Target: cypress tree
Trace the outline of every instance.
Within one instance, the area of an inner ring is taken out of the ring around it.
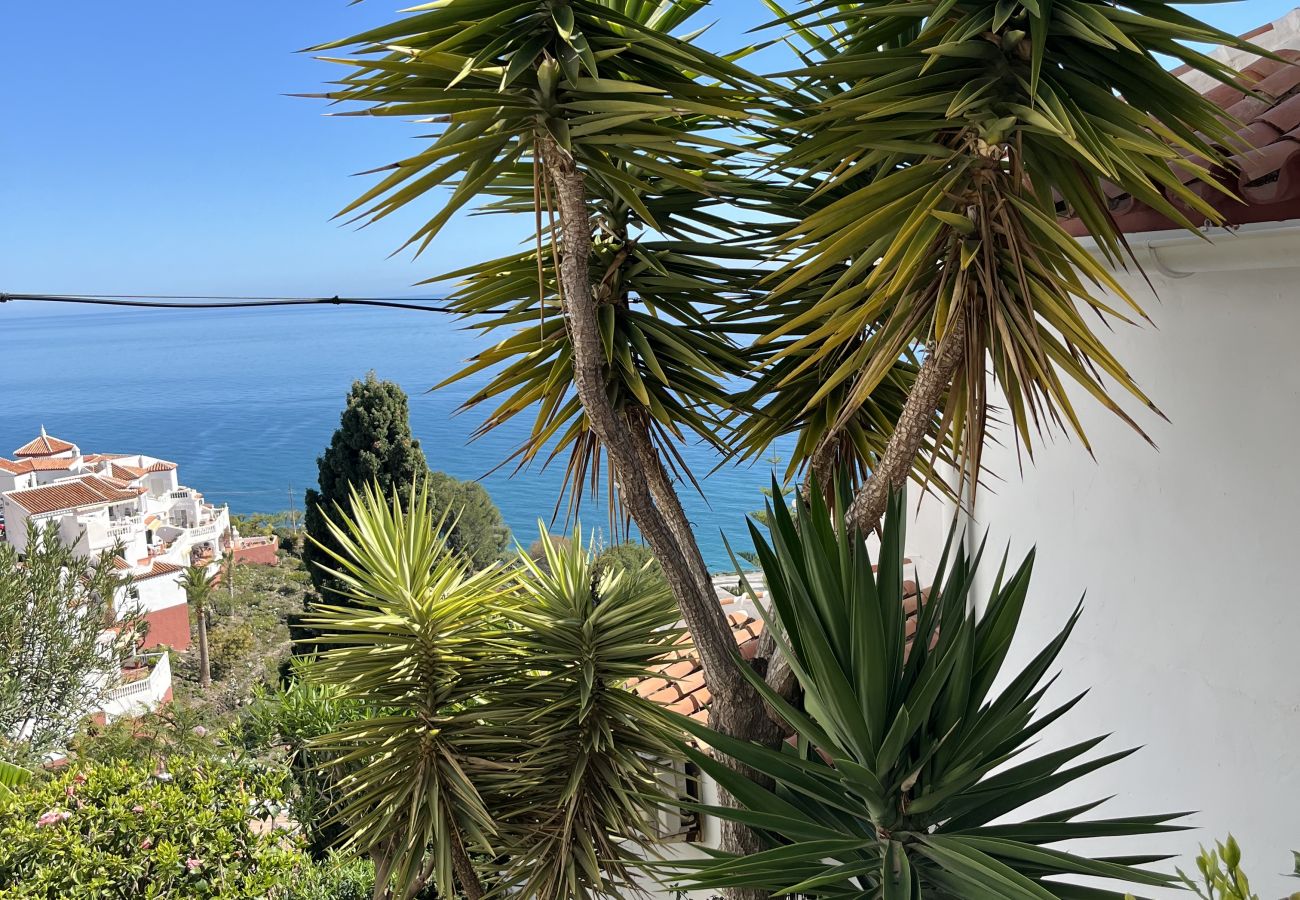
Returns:
[[[480,569],[500,559],[511,537],[499,510],[482,484],[460,481],[444,473],[430,471],[418,440],[410,435],[408,395],[395,383],[380,380],[370,371],[364,381],[355,381],[329,447],[317,460],[319,488],[306,491],[304,527],[310,539],[303,546],[303,558],[316,588],[325,595],[335,580],[320,567],[335,568],[335,561],[314,542],[336,547],[327,525],[327,518],[336,518],[335,504],[347,511],[351,487],[376,482],[385,494],[408,498],[413,486],[428,479],[431,507],[447,511],[448,546]],[[332,602],[339,597],[326,594]]]
[[[409,422],[409,402],[406,393],[394,382],[379,380],[372,370],[365,378],[354,382],[330,445],[317,460],[319,488],[306,491],[304,526],[310,539],[304,543],[303,557],[316,589],[325,594],[335,580],[320,567],[334,568],[335,562],[315,542],[333,548],[336,544],[329,532],[326,519],[337,517],[335,506],[347,511],[351,488],[374,482],[388,495],[409,496],[412,486],[428,476],[428,465],[418,440],[412,437]]]

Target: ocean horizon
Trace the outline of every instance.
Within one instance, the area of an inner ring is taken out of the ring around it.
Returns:
[[[462,479],[479,479],[492,495],[515,539],[525,546],[537,538],[540,518],[553,532],[565,530],[565,507],[551,523],[562,481],[563,459],[518,471],[507,460],[532,422],[526,414],[476,440],[471,439],[487,408],[457,414],[458,406],[489,377],[485,373],[433,392],[429,389],[457,370],[469,356],[498,339],[468,329],[446,314],[354,307],[313,307],[225,310],[73,309],[50,313],[0,306],[0,326],[10,345],[0,375],[0,456],[8,457],[45,427],[50,434],[75,442],[86,452],[143,452],[177,462],[183,482],[236,513],[302,511],[304,490],[316,484],[316,460],[336,430],[350,384],[373,369],[379,377],[399,383],[410,397],[411,427],[432,467]],[[774,469],[769,461],[714,470],[719,458],[706,446],[688,443],[682,449],[704,489],[704,498],[687,484],[680,489],[707,564],[716,571],[733,569],[726,541],[737,551],[750,548],[744,516],[761,506]],[[582,501],[581,521],[585,537],[610,542],[608,510],[603,496]]]

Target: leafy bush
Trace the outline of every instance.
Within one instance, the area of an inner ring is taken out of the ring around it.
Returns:
[[[595,566],[598,571],[625,572],[637,573],[648,566],[653,577],[663,580],[662,568],[649,547],[641,543],[633,541],[627,541],[607,548],[596,557]]]
[[[230,675],[235,668],[241,666],[248,668],[255,663],[260,665],[262,661],[253,659],[251,654],[256,642],[253,626],[249,623],[231,622],[212,629],[209,636],[211,670],[213,679],[222,679]]]
[[[1048,675],[1079,617],[1078,610],[1019,673],[1001,676],[1029,589],[1034,556],[1000,573],[988,598],[977,599],[971,590],[979,560],[951,538],[925,603],[906,596],[904,562],[905,512],[902,494],[891,498],[878,559],[872,560],[862,533],[842,525],[848,493],[840,490],[833,513],[814,486],[795,515],[782,504],[770,506],[770,536],[750,525],[772,603],[768,622],[804,693],[802,706],[791,705],[756,676],[749,676],[802,740],[777,750],[730,738],[683,717],[682,724],[709,745],[769,779],[771,787],[759,785],[711,756],[690,749],[692,759],[740,801],[741,809],[705,807],[708,812],[755,828],[770,848],[743,858],[727,855],[679,866],[692,874],[682,881],[694,888],[748,888],[813,897],[952,898],[1026,900],[1122,895],[1068,887],[1057,879],[1088,876],[1130,885],[1172,886],[1175,878],[1139,866],[1152,857],[1093,858],[1051,847],[1058,842],[1177,831],[1170,815],[1083,820],[1093,805],[1017,820],[1016,811],[1127,755],[1088,756],[1101,738],[1030,756],[1035,737],[1077,703],[1077,697],[1047,712],[1038,711]]]
[[[106,725],[88,721],[71,741],[69,747],[76,759],[83,763],[129,762],[149,772],[170,757],[180,757],[192,760],[213,759],[225,751],[225,747],[209,720],[205,710],[192,707],[183,702],[175,701],[136,718],[124,717]]]
[[[125,761],[83,764],[41,784],[31,783],[0,802],[0,894],[8,900],[121,900],[128,897],[155,900],[281,900],[310,863],[288,835],[266,827],[255,830],[251,821],[273,815],[283,798],[283,775],[245,766],[221,765],[177,758],[168,773],[156,774]]]
[[[320,858],[346,834],[346,826],[331,819],[339,799],[338,781],[347,769],[328,765],[337,755],[312,745],[318,739],[370,713],[365,703],[342,698],[342,689],[310,681],[311,661],[306,658],[294,658],[288,683],[276,691],[259,696],[248,709],[241,722],[243,742],[248,749],[280,748],[286,753],[293,778],[293,803],[295,814],[311,852]]]
[[[374,881],[374,865],[367,860],[332,855],[327,860],[305,872],[303,878],[294,885],[286,900],[368,900],[372,897]]]

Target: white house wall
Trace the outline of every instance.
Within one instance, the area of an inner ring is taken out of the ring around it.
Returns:
[[[975,517],[999,553],[1008,542],[1017,557],[1036,543],[1038,554],[1030,600],[1012,664],[1023,663],[1054,635],[1086,590],[1084,616],[1061,660],[1062,676],[1052,695],[1059,701],[1090,688],[1091,694],[1053,729],[1055,745],[1114,731],[1102,750],[1143,745],[1139,753],[1061,794],[1050,806],[1060,808],[1117,793],[1098,815],[1193,810],[1197,832],[1113,845],[1118,852],[1189,852],[1232,831],[1240,841],[1254,888],[1267,898],[1294,890],[1295,882],[1282,877],[1300,844],[1300,583],[1297,578],[1297,512],[1300,508],[1300,359],[1294,346],[1300,331],[1300,230],[1267,230],[1218,238],[1214,247],[1178,239],[1157,247],[1161,266],[1186,278],[1149,270],[1159,302],[1134,274],[1122,278],[1154,319],[1155,327],[1117,327],[1103,338],[1171,421],[1128,405],[1160,449],[1154,450],[1129,428],[1081,395],[1076,404],[1097,456],[1095,463],[1078,443],[1060,439],[1039,448],[1020,476],[1012,449],[990,446],[986,460],[1006,481],[980,496]],[[987,590],[996,565],[985,566],[979,590]],[[1146,238],[1134,237],[1144,255]]]

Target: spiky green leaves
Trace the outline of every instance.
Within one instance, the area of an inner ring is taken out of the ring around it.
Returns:
[[[354,495],[349,512],[330,524],[338,545],[336,574],[347,589],[350,606],[316,606],[309,620],[324,651],[309,671],[314,682],[330,686],[340,699],[362,701],[368,712],[317,742],[341,776],[339,818],[347,825],[348,847],[393,859],[394,897],[404,897],[430,874],[442,893],[454,893],[454,847],[508,856],[512,863],[481,872],[484,885],[510,886],[520,896],[552,900],[581,897],[628,882],[622,839],[647,840],[662,765],[673,757],[677,732],[662,709],[624,689],[624,681],[642,676],[672,645],[676,612],[663,581],[642,573],[597,573],[580,540],[565,548],[545,540],[547,567],[539,567],[524,553],[513,570],[495,566],[475,573],[445,546],[440,512],[432,509],[422,488],[405,504],[368,488]]]
[[[515,707],[516,736],[526,748],[515,777],[531,785],[527,791],[513,790],[514,808],[501,816],[521,857],[511,868],[525,877],[517,889],[526,897],[582,900],[598,896],[624,896],[633,892],[632,847],[650,839],[647,798],[664,794],[664,767],[672,760],[666,752],[681,736],[661,707],[624,688],[625,682],[642,676],[676,636],[678,613],[666,584],[647,567],[636,571],[598,571],[580,540],[559,544],[543,534],[544,564],[522,556],[527,571],[520,576],[521,602],[506,613],[517,628],[517,648],[535,676],[512,682],[513,691],[502,704]]]
[[[704,2],[454,0],[418,8],[406,19],[329,46],[355,48],[359,55],[342,61],[356,69],[329,98],[363,103],[370,114],[431,117],[437,132],[424,152],[393,165],[387,176],[345,210],[373,222],[445,185],[453,192],[410,241],[427,245],[455,212],[479,198],[483,213],[526,213],[535,222],[534,251],[474,264],[438,279],[464,279],[449,302],[467,315],[491,313],[475,323],[488,331],[507,326],[515,332],[456,376],[464,377],[491,365],[503,373],[469,402],[501,401],[484,426],[490,429],[536,404],[534,427],[517,454],[521,462],[567,452],[568,483],[579,501],[584,484],[599,484],[603,453],[573,392],[570,339],[561,319],[553,264],[563,248],[549,213],[554,209],[541,148],[552,138],[559,152],[571,154],[583,169],[596,239],[590,277],[598,285],[610,399],[616,410],[650,429],[661,449],[672,456],[688,433],[719,444],[719,415],[729,404],[727,381],[749,370],[726,332],[707,323],[711,312],[753,290],[762,254],[752,247],[752,236],[722,204],[755,189],[739,171],[726,129],[744,119],[755,98],[751,77],[733,63],[672,35]]]
[[[1032,450],[1034,431],[1059,424],[1086,440],[1067,385],[1073,381],[1135,427],[1112,394],[1111,383],[1144,405],[1152,405],[1092,329],[1091,314],[1125,320],[1116,305],[1139,317],[1142,310],[1101,264],[1062,228],[1059,215],[1077,215],[1110,263],[1126,257],[1126,244],[1111,214],[1103,184],[1112,185],[1188,229],[1218,218],[1193,183],[1222,157],[1232,134],[1220,110],[1162,67],[1158,54],[1171,54],[1217,79],[1233,77],[1224,65],[1178,42],[1245,45],[1158,0],[1118,4],[1077,0],[989,3],[978,0],[939,0],[919,3],[811,3],[792,17],[811,35],[823,37],[822,56],[795,74],[808,92],[802,119],[793,119],[780,165],[817,186],[820,198],[788,236],[790,257],[773,288],[778,298],[833,272],[818,301],[798,317],[775,320],[768,337],[798,336],[783,353],[799,361],[777,384],[786,388],[810,370],[827,372],[808,407],[833,390],[844,389],[843,426],[888,378],[893,363],[915,343],[936,344],[964,318],[966,365],[955,374],[943,421],[973,473],[977,472],[990,403],[985,364],[1006,395],[1021,444]]]
[[[1030,746],[1041,731],[1074,706],[1078,698],[1040,714],[1046,681],[1079,613],[1017,674],[1001,674],[1028,593],[1033,557],[998,578],[980,613],[971,593],[980,554],[970,558],[959,541],[951,540],[932,585],[920,603],[904,598],[904,502],[895,494],[884,524],[880,554],[873,560],[860,534],[839,526],[848,497],[840,491],[837,510],[828,509],[815,489],[793,514],[781,504],[769,510],[770,533],[753,532],[771,598],[769,620],[806,695],[801,708],[792,707],[760,683],[760,689],[796,732],[799,746],[774,750],[731,739],[684,721],[706,744],[773,779],[773,788],[759,787],[705,754],[692,753],[697,762],[741,800],[741,810],[710,808],[712,814],[747,823],[766,835],[771,849],[745,858],[721,857],[694,865],[682,881],[706,889],[743,885],[810,897],[961,898],[1048,898],[1082,896],[1055,879],[1068,876],[1092,876],[1133,885],[1170,885],[1173,879],[1118,858],[1093,859],[1051,848],[1056,842],[1095,837],[1122,837],[1175,830],[1168,816],[1081,820],[1095,804],[1017,821],[1015,811],[1128,754],[1090,756],[1099,739],[1030,757]],[[1123,890],[1086,895],[1120,898]]]

